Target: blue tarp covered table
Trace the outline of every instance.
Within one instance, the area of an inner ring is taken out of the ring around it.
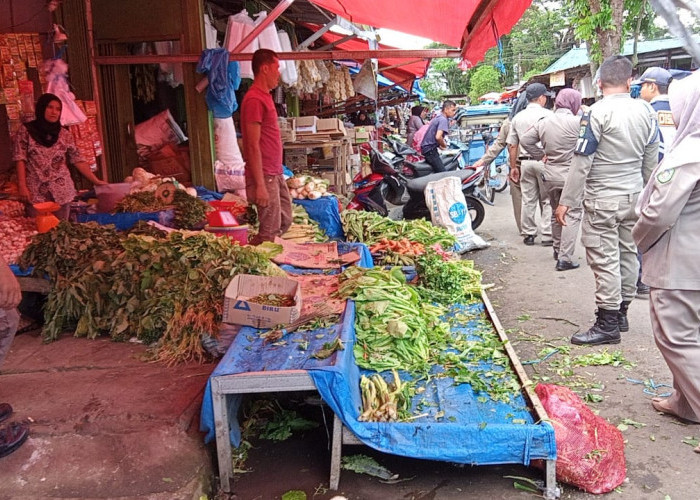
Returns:
[[[513,463],[529,465],[531,460],[542,459],[547,461],[547,477],[553,481],[553,465],[557,453],[552,425],[534,417],[521,393],[509,403],[486,401],[482,394],[475,393],[468,384],[455,385],[449,378],[435,379],[420,397],[431,399],[429,415],[410,422],[385,423],[359,422],[361,403],[359,384],[361,371],[355,363],[353,354],[354,332],[354,304],[349,302],[341,322],[332,329],[300,333],[309,344],[305,351],[300,351],[294,334],[287,335],[285,346],[265,346],[256,329],[246,327],[241,330],[208,381],[202,406],[201,429],[209,442],[216,436],[222,489],[230,491],[231,457],[230,443],[237,446],[240,442],[237,414],[242,394],[316,389],[343,424],[364,444],[383,452],[411,457],[478,465]],[[326,360],[316,360],[310,356],[320,345],[333,339],[338,334],[346,347]],[[333,449],[340,449],[340,444],[334,441],[343,433],[335,429]],[[468,324],[458,328],[470,328]]]

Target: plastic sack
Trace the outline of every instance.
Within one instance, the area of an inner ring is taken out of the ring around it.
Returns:
[[[70,90],[68,80],[68,66],[62,59],[51,59],[44,62],[42,66],[42,70],[45,74],[46,80],[46,93],[50,93],[55,95],[62,101],[62,109],[60,121],[62,126],[67,126],[76,125],[84,122],[88,119],[75,101],[75,96]]]
[[[461,182],[459,178],[450,176],[429,182],[425,187],[424,194],[426,203],[430,210],[433,225],[444,228],[458,240],[454,250],[459,253],[488,247],[490,245],[473,232],[470,216],[465,197],[461,189]]]
[[[239,147],[234,123],[232,117],[222,119],[218,118],[214,118],[214,133],[216,157],[214,168],[215,179],[218,191],[222,192],[226,191],[245,190],[245,165]]]
[[[296,84],[298,80],[298,76],[295,61],[291,60],[280,61],[281,71],[281,80],[287,85],[292,86]],[[279,40],[282,52],[292,52],[291,42],[288,33],[281,29],[278,33]]]
[[[187,138],[182,130],[172,116],[169,110],[165,110],[149,119],[136,125],[134,131],[138,154],[141,159],[146,158],[152,153],[159,150],[167,144],[179,144],[187,140]]]
[[[377,80],[373,65],[370,59],[366,59],[356,76],[353,82],[355,92],[361,94],[374,100],[377,100]]]
[[[235,15],[229,16],[228,21],[227,29],[223,46],[230,52],[234,50],[241,41],[254,29],[255,23],[248,15],[245,9]],[[252,65],[252,61],[241,61],[239,73],[241,78],[246,78],[253,79]],[[259,47],[257,37],[240,52],[245,53],[254,53]]]
[[[209,81],[205,97],[208,108],[212,111],[214,118],[226,118],[231,116],[238,107],[235,91],[240,85],[239,68],[239,63],[235,61],[229,61],[229,52],[221,47],[216,49],[205,49],[202,53],[196,69],[197,73],[206,73]]]
[[[587,492],[597,494],[610,492],[624,481],[626,474],[623,437],[620,431],[601,417],[594,414],[573,391],[566,387],[548,384],[538,384],[535,390],[543,405],[555,430],[556,447],[557,449],[556,474],[558,480],[578,487]]]

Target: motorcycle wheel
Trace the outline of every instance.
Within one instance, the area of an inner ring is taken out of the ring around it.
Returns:
[[[482,223],[485,217],[485,209],[482,203],[477,199],[470,196],[465,196],[466,201],[468,210],[472,223],[472,229],[474,230],[478,228]]]
[[[508,166],[504,163],[493,168],[490,174],[490,180],[493,191],[498,192],[503,192],[508,186],[508,180],[509,170]]]

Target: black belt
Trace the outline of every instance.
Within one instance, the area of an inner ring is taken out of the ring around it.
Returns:
[[[520,161],[526,161],[524,160],[530,161],[534,160],[534,158],[527,156],[519,156],[518,159]]]

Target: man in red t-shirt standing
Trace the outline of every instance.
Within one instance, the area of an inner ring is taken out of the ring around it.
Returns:
[[[252,67],[254,78],[253,84],[244,96],[241,107],[241,122],[244,153],[246,162],[245,173],[247,199],[257,206],[259,223],[259,233],[250,240],[250,244],[256,245],[266,241],[274,241],[274,237],[283,235],[290,227],[292,220],[291,198],[283,176],[282,158],[283,154],[281,138],[278,123],[278,117],[270,91],[278,85],[280,76],[279,67],[279,60],[275,52],[267,49],[259,49],[253,54]]]

